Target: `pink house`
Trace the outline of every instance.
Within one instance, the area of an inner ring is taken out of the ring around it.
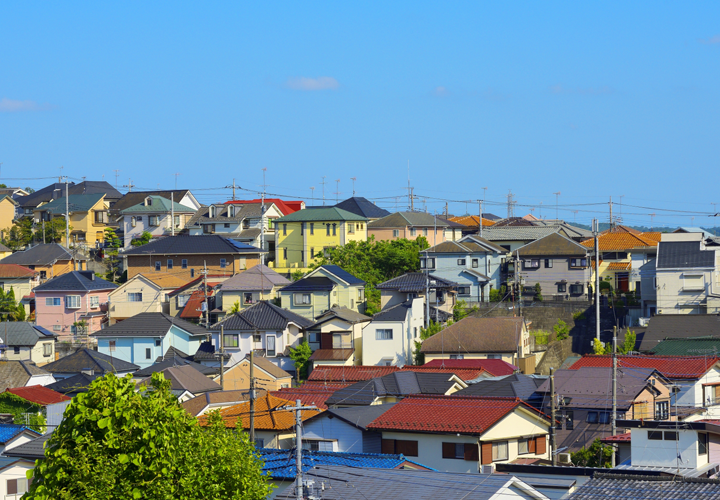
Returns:
[[[57,334],[60,341],[69,341],[74,339],[76,335],[93,333],[101,329],[101,325],[107,316],[108,293],[117,288],[115,284],[97,277],[92,271],[73,271],[54,278],[35,288],[36,316],[36,325],[47,329]],[[83,326],[87,328],[85,332]]]

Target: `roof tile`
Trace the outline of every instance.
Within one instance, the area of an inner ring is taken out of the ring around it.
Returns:
[[[720,357],[714,356],[655,356],[633,355],[618,355],[618,367],[643,369],[654,368],[664,376],[671,379],[699,379],[713,366],[720,361]],[[612,355],[585,355],[569,368],[574,370],[584,367],[612,367]]]

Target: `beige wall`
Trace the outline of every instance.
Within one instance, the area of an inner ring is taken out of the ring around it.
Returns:
[[[6,196],[0,203],[0,229],[7,231],[12,227],[16,212],[16,205]]]
[[[226,313],[231,309],[232,309],[236,301],[239,303],[240,311],[256,303],[261,300],[273,300],[278,296],[278,292],[281,287],[275,286],[270,292],[252,291],[221,291],[219,295],[220,299],[220,303],[218,306]],[[245,304],[244,299],[244,293],[253,293],[253,302],[249,304]]]
[[[129,279],[138,274],[142,274],[152,280],[154,275],[165,275],[170,273],[189,282],[201,276],[200,272],[206,264],[211,281],[219,281],[213,276],[224,276],[228,278],[247,269],[253,267],[259,263],[258,255],[239,256],[232,254],[213,254],[211,255],[131,255],[125,256]],[[188,260],[187,269],[182,269],[182,259]],[[173,262],[173,268],[168,270],[167,265],[170,258]],[[161,271],[155,271],[155,264],[159,260]],[[226,259],[226,267],[221,267],[221,259]],[[194,270],[194,276],[192,276],[191,270]]]
[[[411,228],[397,228],[398,232],[398,236],[393,236],[396,229],[390,228],[374,228],[370,227],[368,230],[368,236],[374,236],[377,241],[383,240],[390,241],[390,240],[403,239],[414,240],[421,236],[425,237],[431,246],[447,241],[459,240],[462,236],[460,228],[455,230],[438,228],[436,232],[434,227],[422,228],[416,228],[415,235],[411,234]]]
[[[19,353],[15,355],[13,347],[6,349],[6,356],[8,360],[30,360],[40,366],[55,361],[55,341],[38,341],[36,345],[32,347],[28,346],[22,346]],[[50,350],[50,354],[46,356],[44,354],[44,345],[51,345]],[[0,335],[5,341],[5,334],[0,326]]]
[[[223,390],[248,390],[250,377],[249,368],[249,361],[243,361],[226,370],[224,376]],[[269,391],[275,391],[285,387],[290,387],[292,382],[292,377],[288,377],[277,379],[256,366],[254,373],[255,378],[260,378],[262,382],[262,389]],[[219,374],[213,380],[220,385],[221,378]]]
[[[712,314],[720,312],[720,298],[712,295],[720,295],[720,252],[716,252],[716,262],[714,270],[693,270],[671,271],[657,270],[657,308],[658,314]],[[702,289],[695,289],[689,290],[686,284],[686,278],[702,275]]]

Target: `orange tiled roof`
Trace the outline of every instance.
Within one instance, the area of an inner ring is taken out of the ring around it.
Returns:
[[[164,274],[156,273],[158,274],[148,273],[147,275],[143,274],[145,277],[158,286],[164,289],[175,289],[181,287],[187,283],[187,279],[175,275],[169,274]]]
[[[449,220],[469,227],[478,226],[478,216],[471,215],[469,216],[460,216],[450,217]],[[488,227],[493,225],[495,222],[484,218],[483,217],[482,222],[483,227]]]
[[[661,240],[662,233],[660,232],[644,232],[641,237],[658,242]]]
[[[626,250],[643,247],[654,247],[658,245],[658,241],[653,239],[644,237],[642,233],[633,229],[622,226],[616,226],[600,234],[598,238],[599,249],[601,252],[606,251]],[[580,244],[588,248],[594,248],[594,240],[591,238]]]
[[[631,269],[631,263],[629,262],[612,262],[608,264],[607,270],[612,271],[627,271]]]
[[[256,430],[291,430],[295,424],[295,417],[292,411],[279,409],[286,406],[295,406],[295,402],[283,399],[267,394],[263,397],[256,399],[254,424]],[[220,414],[224,421],[227,428],[249,428],[250,402],[246,402],[221,410]],[[324,410],[303,410],[300,416],[304,421]],[[208,415],[204,415],[199,418],[200,425],[207,425]]]

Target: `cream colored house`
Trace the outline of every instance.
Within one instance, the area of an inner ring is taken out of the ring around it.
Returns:
[[[8,322],[0,327],[0,337],[4,341],[0,343],[6,345],[4,357],[9,360],[16,360],[31,361],[39,366],[55,361],[55,343],[58,337],[49,331],[41,328],[34,327],[31,323],[25,322]]]
[[[162,288],[149,279],[140,274],[138,274],[108,294],[108,314],[111,325],[123,320],[145,312],[164,312],[163,308],[167,302],[167,292]]]
[[[12,197],[6,194],[0,195],[0,230],[7,231],[12,227],[16,214],[18,204]]]
[[[258,356],[254,358],[254,377],[262,381],[261,387],[265,390],[270,391],[274,391],[284,388],[291,387],[293,375],[283,370],[264,357]],[[239,362],[226,369],[222,377],[218,374],[213,379],[216,383],[221,384],[224,391],[231,390],[249,390],[250,372],[250,361],[248,356]]]
[[[6,293],[13,289],[16,301],[19,302],[25,297],[30,295],[35,286],[40,285],[40,272],[18,264],[0,264],[0,287]],[[29,300],[22,302],[25,304],[26,314],[30,314]]]
[[[363,364],[362,354],[363,350],[363,330],[372,319],[353,310],[343,307],[336,307],[322,314],[313,325],[309,326],[307,330],[307,339],[310,346],[314,351],[310,359],[315,364],[350,366]]]
[[[259,264],[224,281],[217,291],[216,307],[222,310],[226,314],[237,305],[239,311],[255,304],[262,300],[271,300],[276,298],[280,289],[290,284],[290,281],[265,265]]]

